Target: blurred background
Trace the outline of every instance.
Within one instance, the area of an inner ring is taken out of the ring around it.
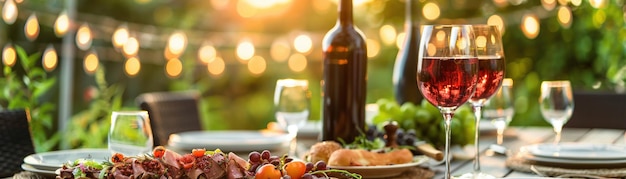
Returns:
[[[312,94],[312,120],[320,120],[320,81],[322,77],[322,56],[321,41],[325,33],[335,24],[337,16],[337,0],[91,0],[87,1],[65,0],[0,0],[2,20],[0,24],[0,44],[3,63],[0,103],[3,108],[30,108],[37,151],[82,147],[105,147],[110,111],[122,109],[139,109],[134,98],[143,93],[161,91],[199,90],[202,95],[200,106],[203,128],[209,130],[236,129],[261,129],[274,119],[272,100],[276,80],[282,78],[301,78],[309,80]],[[506,61],[506,77],[515,79],[515,116],[511,125],[548,125],[542,118],[537,105],[539,83],[543,80],[570,80],[576,91],[590,91],[604,93],[624,93],[626,74],[626,17],[624,0],[414,0],[412,9],[416,24],[493,24],[502,26]],[[366,34],[368,49],[368,102],[373,103],[380,99],[393,99],[392,72],[397,53],[404,40],[405,0],[354,0],[354,23]]]

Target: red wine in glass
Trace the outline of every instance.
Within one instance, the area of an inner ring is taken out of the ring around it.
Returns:
[[[455,108],[467,102],[474,92],[477,78],[476,77],[476,66],[479,60],[475,57],[423,57],[421,69],[418,69],[418,86],[423,95],[429,102],[438,107],[451,107]]]
[[[497,56],[478,56],[478,72],[476,90],[474,94],[470,99],[470,103],[474,103],[478,102],[483,103],[496,92],[501,85],[502,81],[504,78],[504,66],[505,66],[503,57]]]

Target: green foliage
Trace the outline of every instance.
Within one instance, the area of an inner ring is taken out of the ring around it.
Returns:
[[[30,55],[20,46],[15,46],[19,61],[13,67],[9,66],[4,66],[4,78],[0,81],[0,85],[5,88],[0,95],[0,100],[7,109],[25,109],[29,110],[31,118],[30,125],[32,132],[33,141],[37,152],[49,151],[57,145],[60,139],[59,135],[55,130],[55,116],[56,105],[49,100],[46,100],[52,87],[54,87],[57,81],[56,77],[49,77],[42,67],[36,62],[40,62],[41,54],[37,53]]]

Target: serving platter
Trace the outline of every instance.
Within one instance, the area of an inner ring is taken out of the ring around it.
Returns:
[[[24,163],[31,167],[38,169],[43,170],[53,171],[61,167],[65,163],[69,161],[73,161],[77,159],[93,159],[103,161],[107,161],[111,157],[111,153],[108,149],[100,148],[87,148],[83,149],[75,149],[46,152],[28,155],[23,159]]]
[[[358,173],[364,178],[387,178],[396,176],[400,175],[410,169],[418,166],[428,162],[430,158],[426,156],[422,155],[417,155],[419,156],[414,156],[413,162],[402,164],[389,165],[377,166],[328,166],[329,168],[336,169],[345,170],[354,173]]]

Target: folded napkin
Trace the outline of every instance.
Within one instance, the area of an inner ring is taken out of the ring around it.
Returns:
[[[533,172],[530,168],[534,165],[536,169],[548,175],[552,176],[556,176],[566,174],[577,174],[592,175],[606,177],[617,177],[621,178],[626,177],[626,166],[621,166],[609,165],[605,168],[599,168],[596,166],[588,168],[579,165],[575,166],[569,165],[571,166],[559,164],[557,167],[553,164],[548,165],[544,163],[526,160],[526,159],[519,155],[514,155],[507,158],[506,162],[506,166],[511,169],[524,172],[533,173]]]

